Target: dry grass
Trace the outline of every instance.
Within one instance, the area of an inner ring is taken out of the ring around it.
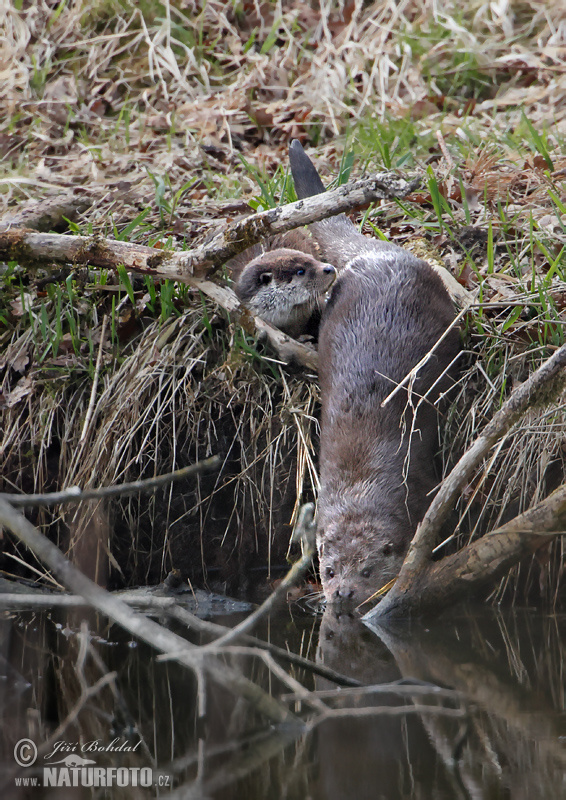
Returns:
[[[132,209],[154,204],[155,190],[148,171],[158,178],[168,176],[175,190],[196,181],[181,215],[190,235],[218,213],[217,201],[245,196],[255,188],[236,157],[241,150],[259,167],[270,172],[279,162],[291,136],[326,142],[358,124],[391,117],[418,121],[420,138],[440,128],[445,137],[477,136],[480,147],[498,146],[497,131],[518,126],[523,108],[537,129],[551,124],[554,137],[566,133],[566,72],[563,65],[566,13],[560,4],[537,2],[488,4],[480,3],[392,2],[332,4],[323,2],[319,11],[295,2],[225,2],[221,0],[158,5],[121,2],[68,2],[58,16],[50,3],[38,1],[21,13],[2,0],[3,30],[0,141],[9,169],[2,198],[5,204],[72,185],[88,188],[97,204],[88,219],[97,227],[113,212],[115,220],[131,221]],[[471,100],[476,101],[472,116],[465,118]],[[509,167],[517,154],[506,152]],[[485,168],[475,175],[481,186]]]
[[[383,203],[367,211],[365,220],[408,248],[425,244],[484,305],[470,314],[466,342],[473,355],[447,428],[445,464],[475,436],[512,386],[562,342],[566,296],[564,247],[566,243],[566,8],[556,2],[444,3],[422,0],[306,4],[252,0],[153,4],[72,0],[56,8],[42,0],[17,10],[9,0],[0,1],[0,211],[74,187],[92,200],[75,229],[150,242],[199,244],[221,220],[276,201],[283,191],[287,144],[293,136],[317,146],[318,163],[325,178],[347,178],[352,148],[358,160],[355,172],[383,167],[417,171],[424,176],[423,190],[402,204]],[[184,497],[160,495],[149,502],[131,500],[118,518],[119,534],[129,542],[117,558],[127,579],[158,579],[178,559],[192,566],[195,578],[223,542],[219,576],[244,575],[250,552],[281,559],[283,522],[288,525],[299,501],[316,493],[316,385],[271,363],[213,307],[185,288],[75,273],[57,290],[11,265],[2,272],[4,293],[0,301],[0,386],[4,399],[2,446],[5,485],[38,491],[68,484],[94,485],[168,470],[214,451],[223,454],[226,466],[218,480],[202,481]],[[488,528],[546,494],[564,466],[563,406],[532,414],[471,484],[462,504],[461,537]],[[87,438],[80,443],[104,314],[114,321],[103,348],[102,378]],[[558,586],[563,555],[558,544],[541,573],[551,594]]]

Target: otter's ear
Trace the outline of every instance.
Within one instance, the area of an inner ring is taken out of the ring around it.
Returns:
[[[273,274],[270,272],[264,272],[260,274],[259,278],[259,282],[263,285],[268,285],[272,280]]]

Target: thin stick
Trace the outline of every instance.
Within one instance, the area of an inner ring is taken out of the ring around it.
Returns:
[[[462,718],[469,715],[468,709],[462,709],[431,705],[404,705],[402,706],[376,706],[356,708],[340,708],[330,709],[320,716],[310,720],[307,726],[308,730],[311,731],[323,722],[330,718],[362,718],[376,716],[396,716],[409,714],[430,714],[447,717],[456,718]]]
[[[0,499],[9,503],[14,507],[20,508],[48,506],[58,504],[76,504],[86,500],[120,496],[126,496],[142,492],[148,492],[165,485],[197,475],[218,469],[221,462],[219,456],[213,456],[205,460],[178,470],[147,479],[95,489],[82,490],[78,487],[71,487],[62,491],[45,494],[0,494]]]
[[[103,347],[108,319],[108,315],[106,313],[103,318],[101,330],[99,346],[92,387],[87,411],[81,436],[78,443],[81,444],[86,438],[91,419],[94,411],[98,383],[102,360]]]
[[[243,697],[262,713],[274,722],[290,721],[296,718],[287,708],[234,669],[220,663],[215,659],[209,657],[199,648],[140,613],[132,610],[123,602],[94,583],[69,562],[58,548],[44,536],[21,514],[8,503],[0,498],[0,523],[22,542],[72,591],[84,597],[91,606],[158,651],[170,654],[179,663],[196,671],[203,670],[208,676],[234,694]]]
[[[292,536],[292,540],[300,540],[303,544],[303,553],[301,559],[293,565],[285,577],[264,603],[260,605],[257,609],[244,620],[218,639],[208,645],[203,649],[217,648],[233,641],[243,633],[247,633],[264,617],[270,612],[277,603],[297,582],[310,567],[315,550],[315,541],[314,506],[311,502],[302,506],[297,524]]]
[[[132,607],[140,609],[149,614],[156,613],[165,614],[177,620],[188,628],[218,639],[222,635],[232,630],[223,625],[199,618],[183,606],[183,597],[155,596],[143,597],[136,593],[126,591],[119,594],[120,600]],[[241,642],[252,648],[265,650],[280,659],[333,682],[340,686],[356,687],[360,686],[360,681],[342,674],[323,664],[318,664],[300,655],[249,635],[240,633],[238,637]],[[28,609],[80,607],[90,605],[85,599],[78,595],[37,592],[29,593],[0,593],[0,609]],[[168,660],[165,655],[158,660]]]
[[[425,355],[397,385],[381,403],[381,407],[385,407],[392,398],[396,395],[399,390],[415,377],[422,366],[427,363],[432,355],[448,334],[458,323],[463,316],[468,312],[468,308],[462,309],[429,351]]]

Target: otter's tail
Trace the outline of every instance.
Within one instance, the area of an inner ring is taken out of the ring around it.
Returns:
[[[343,268],[362,251],[375,248],[374,240],[369,240],[359,232],[352,222],[343,213],[312,224],[308,227],[321,249],[321,258],[332,264],[338,269]],[[298,140],[293,139],[289,148],[289,158],[296,191],[299,200],[324,192],[325,188],[317,171]]]
[[[296,192],[299,199],[303,199],[318,194],[325,192],[325,188],[319,175],[311,160],[306,154],[299,140],[295,139],[291,141],[289,149],[289,158]]]

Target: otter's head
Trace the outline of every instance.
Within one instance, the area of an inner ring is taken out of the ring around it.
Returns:
[[[239,276],[235,289],[240,300],[254,313],[292,336],[297,336],[304,332],[305,327],[313,312],[322,302],[324,296],[336,278],[336,270],[332,265],[318,261],[308,254],[290,249],[279,249],[264,254],[250,261]]]
[[[338,515],[323,527],[319,526],[317,532],[320,572],[323,589],[327,603],[346,608],[355,607],[364,602],[399,573],[406,552],[414,532],[405,520],[386,518],[382,520],[356,514]]]

